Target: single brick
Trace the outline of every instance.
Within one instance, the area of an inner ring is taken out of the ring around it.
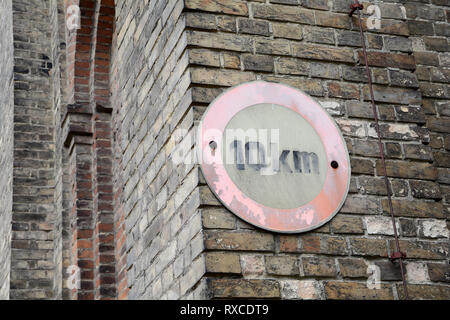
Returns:
[[[401,234],[406,237],[415,237],[417,234],[417,226],[415,221],[411,219],[403,219],[401,218],[400,220]]]
[[[203,226],[208,229],[236,229],[236,219],[233,214],[224,208],[206,208],[202,210],[202,216]]]
[[[331,222],[331,227],[333,231],[333,233],[352,234],[360,234],[364,233],[364,229],[362,221],[360,217],[352,216],[347,216],[339,214]]]
[[[335,43],[335,38],[334,31],[332,30],[314,27],[304,27],[304,39],[310,42],[324,44],[330,44],[334,45]]]
[[[248,15],[248,11],[247,4],[244,2],[236,0],[210,0],[206,1],[202,0],[186,0],[185,2],[186,8],[191,9],[199,9],[199,10],[212,12],[239,15]]]
[[[407,288],[408,292],[409,299],[414,299],[437,300],[446,300],[450,295],[450,286],[437,285],[415,284],[408,284]],[[397,285],[397,291],[400,299],[404,299],[404,294],[403,290],[402,285]]]
[[[412,46],[412,42],[409,38],[401,37],[394,37],[390,36],[392,37],[384,37],[384,43],[387,50],[394,51],[411,52],[413,51]]]
[[[387,196],[388,192],[384,178],[376,177],[359,177],[360,192],[364,194],[376,195],[380,195]],[[392,195],[399,197],[404,197],[408,195],[408,187],[406,182],[402,180],[390,180],[389,182],[389,186]]]
[[[430,83],[420,82],[420,89],[424,97],[439,98],[446,98],[450,97],[450,92],[448,88],[448,86],[441,84],[436,84]]]
[[[363,82],[367,83],[368,81],[367,73],[366,72],[365,67],[353,66],[342,66],[343,79],[346,80],[350,81]]]
[[[352,172],[356,174],[362,174],[373,175],[374,173],[374,164],[372,160],[355,158],[351,158],[351,164]],[[364,193],[364,189],[360,188],[362,189]]]
[[[192,30],[187,32],[188,39],[188,43],[192,45],[209,48],[222,49],[234,51],[245,52],[253,52],[253,40],[249,36],[243,35],[228,34],[224,33],[217,34],[199,31],[194,31]]]
[[[322,277],[333,277],[337,275],[337,270],[334,258],[325,257],[321,256],[316,256],[312,257],[301,257],[302,265],[302,269],[305,276]]]
[[[427,264],[420,262],[411,262],[413,261],[406,263],[406,269],[407,281],[410,283],[425,283],[430,282],[429,274],[427,268]]]
[[[277,72],[281,74],[300,75],[308,75],[309,73],[310,64],[302,60],[294,58],[290,58],[282,57],[275,61],[275,68]]]
[[[415,70],[415,62],[413,57],[409,55],[403,54],[392,53],[380,52],[368,52],[368,62],[370,66],[383,67],[390,67],[411,70]],[[362,63],[364,60],[363,52],[359,51],[358,53],[359,57],[359,61]]]
[[[231,253],[217,252],[209,252],[205,254],[206,267],[206,271],[212,273],[221,273],[240,274],[241,270],[240,259],[238,254]]]
[[[353,255],[370,256],[376,256],[387,257],[387,251],[386,240],[374,239],[358,238],[350,239],[350,243],[351,249]]]
[[[373,264],[379,267],[380,273],[380,280],[383,281],[398,281],[402,280],[402,278],[400,268],[398,264],[395,264],[390,261],[386,260],[382,260],[378,261],[373,262],[375,263]]]
[[[330,97],[334,97],[346,99],[354,99],[359,100],[360,96],[359,86],[355,84],[351,84],[342,82],[329,82],[328,85],[328,92]]]
[[[444,118],[429,118],[427,122],[427,127],[431,130],[436,132],[445,133],[450,133],[450,119]]]
[[[442,199],[441,191],[440,190],[439,185],[433,182],[429,181],[414,180],[410,180],[410,184],[411,190],[413,197],[417,198],[434,199],[438,200]]]
[[[424,40],[425,45],[427,49],[427,50],[432,51],[444,52],[448,52],[450,48],[449,45],[448,40],[445,38],[425,37]]]
[[[370,235],[394,235],[394,231],[392,223],[392,219],[390,217],[382,216],[369,216],[371,217],[366,217],[364,218],[366,226],[367,226],[367,233]],[[396,224],[397,230],[400,230],[398,222],[396,220]]]
[[[449,230],[447,226],[447,224],[445,220],[438,220],[429,219],[425,220],[419,220],[418,225],[419,223],[419,234],[421,237],[428,238],[434,238],[432,239],[441,238],[449,238]]]
[[[394,299],[392,290],[391,285],[385,284],[381,284],[381,288],[378,290],[372,290],[367,287],[367,283],[352,282],[338,281],[325,281],[324,286],[325,292],[327,299],[338,300],[347,300],[351,299],[358,300],[390,300]]]
[[[345,137],[346,136],[361,138],[365,138],[367,136],[366,129],[366,123],[359,121],[350,120],[344,119],[336,119],[336,121],[343,133]]]
[[[227,52],[222,53],[224,65],[225,68],[236,69],[240,69],[240,66],[241,62],[239,54],[235,53]]]
[[[428,21],[420,21],[414,20],[416,21],[408,21],[408,25],[411,35],[428,35],[433,36],[434,34],[433,23]]]
[[[302,58],[320,60],[330,61],[337,62],[343,62],[354,63],[354,55],[352,50],[345,48],[338,48],[328,47],[310,44],[303,44],[292,43],[292,51],[294,56]]]
[[[389,70],[389,75],[391,80],[391,84],[398,86],[409,87],[417,88],[419,87],[419,83],[416,77],[413,73],[405,71]]]
[[[259,298],[257,299],[266,298],[280,298],[280,286],[277,280],[256,280],[234,279],[211,279],[211,283],[212,293],[214,298]]]
[[[217,16],[216,19],[217,29],[221,31],[230,32],[236,33],[235,32],[237,31],[236,22],[236,18],[231,16]]]
[[[243,55],[242,57],[243,65],[245,70],[257,71],[272,72],[274,71],[274,61],[273,57],[264,55]]]
[[[240,19],[239,18],[238,23],[239,32],[249,34],[254,34],[259,35],[268,36],[270,35],[269,24],[267,21],[263,21],[250,19]]]
[[[401,104],[407,104],[405,105],[414,104],[419,104],[421,100],[420,92],[418,90],[405,88],[391,87],[375,85],[373,87],[375,101],[379,102]],[[364,101],[370,101],[371,97],[368,85],[363,87]]]
[[[264,256],[262,255],[251,255],[245,254],[247,255],[241,255],[240,260],[243,275],[247,277],[258,276],[260,276],[264,274],[265,269],[265,265]]]
[[[419,123],[422,124],[426,122],[424,113],[422,108],[418,107],[408,106],[396,106],[395,109],[396,116],[398,120],[398,121],[405,122]]]
[[[295,299],[295,300],[299,299],[306,300],[316,300],[320,299],[321,293],[320,285],[318,281],[312,280],[280,280],[281,290],[281,298],[288,300]]]
[[[255,42],[255,47],[256,53],[268,54],[275,55],[290,55],[291,53],[290,42],[284,39],[274,39],[276,40],[268,39],[257,39]]]
[[[323,96],[325,91],[322,85],[322,81],[315,79],[309,79],[297,77],[285,76],[284,76],[261,75],[264,80],[283,83],[299,89],[313,96]]]
[[[266,270],[268,274],[278,275],[291,276],[298,275],[299,273],[298,257],[294,256],[266,256],[265,259],[266,266]]]
[[[232,70],[211,69],[201,68],[191,68],[191,74],[192,82],[200,84],[209,84],[225,86],[233,86],[239,84],[243,82],[248,82],[256,79],[255,75],[251,73]]]
[[[419,162],[404,162],[388,160],[386,163],[386,169],[388,177],[393,177],[413,179],[416,177],[420,177],[425,180],[436,180],[437,176],[437,169],[430,164]],[[381,161],[377,161],[376,168],[378,175],[383,175],[384,170]]]
[[[272,23],[272,25],[273,33],[274,37],[283,38],[289,39],[300,40],[303,38],[302,28],[300,25],[287,23]]]
[[[255,4],[253,7],[253,14],[255,18],[259,18],[273,20],[281,21],[294,22],[305,24],[314,24],[314,15],[313,11],[304,9],[297,7],[279,5],[275,5]]]
[[[206,231],[205,234],[206,238],[205,243],[207,249],[216,250],[230,250],[235,251],[239,250],[256,251],[273,251],[275,246],[273,235],[268,233],[241,231],[232,232],[228,231]]]
[[[446,152],[433,152],[433,156],[435,161],[436,166],[441,167],[450,168],[450,154]]]
[[[385,156],[388,158],[396,158],[401,159],[403,154],[402,151],[401,146],[399,143],[391,142],[387,142],[385,145]]]
[[[316,24],[320,26],[329,27],[340,29],[350,29],[351,21],[348,17],[348,15],[342,14],[333,13],[317,11],[315,13],[316,20]]]
[[[195,65],[196,64],[206,66],[220,67],[220,56],[217,52],[205,49],[191,49],[189,52],[189,57],[190,63]]]
[[[447,263],[428,263],[427,266],[429,277],[431,281],[436,282],[443,282],[450,283],[450,265]]]
[[[307,8],[317,9],[322,10],[328,10],[328,1],[326,0],[300,0],[301,5]]]
[[[414,52],[414,58],[417,64],[421,65],[434,66],[439,66],[439,58],[437,53],[431,52]]]
[[[187,12],[186,15],[186,25],[189,27],[205,29],[210,30],[215,30],[216,28],[216,23],[215,16],[211,14],[208,14],[196,12]]]
[[[290,235],[281,235],[280,238],[280,252],[288,253],[297,252],[299,251],[299,240],[298,236]]]
[[[368,197],[352,196],[348,196],[341,210],[341,213],[362,214],[377,214],[381,211],[380,200]]]
[[[445,207],[441,203],[433,201],[406,200],[401,200],[393,199],[392,202],[395,216],[405,217],[424,218],[445,218],[447,213]],[[381,200],[383,210],[386,214],[389,213],[389,208],[388,201],[385,199]]]
[[[344,238],[340,237],[321,235],[308,235],[306,236],[301,236],[301,247],[300,251],[303,253],[318,253],[334,255],[345,255],[348,253],[347,244]]]
[[[348,278],[365,278],[369,277],[367,272],[368,266],[364,259],[358,258],[339,258],[338,261],[340,273],[343,277]]]
[[[421,259],[438,260],[445,259],[448,255],[448,242],[434,242],[414,240],[400,240],[399,242],[401,250],[407,254],[408,259]],[[395,252],[395,240],[390,240],[389,244],[391,252]]]

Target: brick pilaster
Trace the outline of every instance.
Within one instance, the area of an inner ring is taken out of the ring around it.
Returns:
[[[94,235],[95,243],[95,299],[112,299],[116,297],[116,271],[114,251],[115,247],[114,218],[114,202],[112,172],[112,150],[111,127],[111,114],[106,112],[99,112],[95,115],[94,142],[93,146],[94,158],[95,185],[94,192],[95,231]]]

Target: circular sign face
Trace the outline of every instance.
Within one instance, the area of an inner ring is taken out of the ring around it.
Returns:
[[[202,170],[208,185],[222,203],[232,212],[247,222],[264,229],[282,233],[295,233],[308,231],[320,227],[334,217],[342,206],[348,193],[350,178],[350,163],[346,144],[335,122],[321,106],[305,93],[285,85],[260,81],[256,81],[231,88],[213,101],[203,117],[199,133],[199,157]]]

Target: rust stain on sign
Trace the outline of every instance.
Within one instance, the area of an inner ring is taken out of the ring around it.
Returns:
[[[256,81],[237,86],[228,90],[213,101],[204,115],[198,134],[199,157],[202,170],[208,185],[222,203],[232,212],[249,223],[266,230],[283,233],[294,233],[305,232],[319,227],[332,219],[342,206],[347,196],[350,182],[350,163],[346,144],[335,122],[321,106],[309,96],[297,89],[281,84]],[[242,128],[241,132],[256,132],[256,135],[243,135],[241,139],[229,140],[227,135],[230,128],[235,131]],[[275,137],[280,141],[269,141],[262,142],[260,133],[275,129],[279,130]],[[226,152],[233,152],[231,158]],[[237,162],[229,164],[230,159]]]

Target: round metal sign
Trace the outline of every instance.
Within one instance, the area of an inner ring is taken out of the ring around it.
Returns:
[[[342,206],[348,194],[351,172],[347,147],[340,131],[334,121],[322,107],[309,96],[297,89],[282,84],[256,81],[237,86],[228,90],[213,101],[203,117],[199,133],[199,155],[202,171],[209,186],[221,202],[236,215],[251,224],[267,230],[283,233],[296,233],[308,231],[319,227],[332,219]]]

